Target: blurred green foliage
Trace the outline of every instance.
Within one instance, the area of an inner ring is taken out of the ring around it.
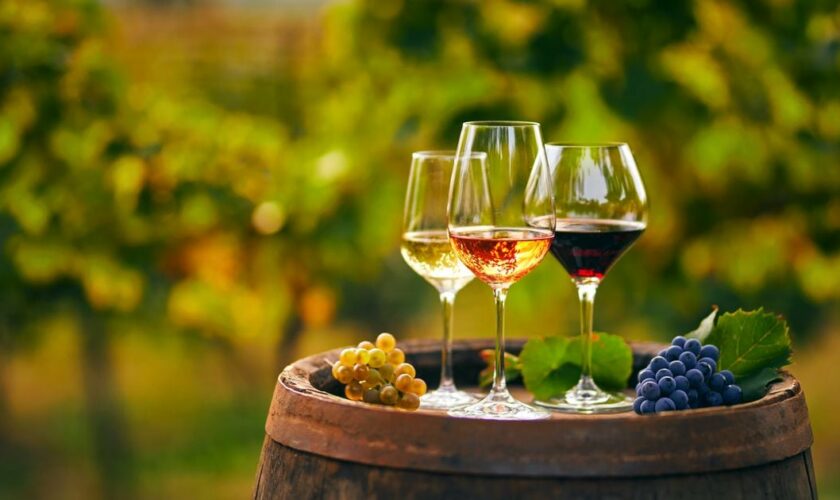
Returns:
[[[123,490],[180,492],[178,484],[152,490],[130,468],[161,470],[170,458],[146,463],[165,446],[149,448],[142,430],[148,409],[131,402],[133,354],[152,351],[139,346],[123,357],[119,354],[138,334],[174,352],[224,353],[209,365],[239,374],[239,400],[217,388],[201,397],[199,385],[182,388],[196,401],[215,397],[224,432],[245,437],[230,405],[246,407],[255,433],[242,441],[258,447],[262,414],[277,363],[308,349],[324,348],[389,327],[421,334],[434,321],[433,294],[401,263],[397,250],[409,154],[412,150],[454,147],[462,122],[469,119],[526,119],[542,122],[545,140],[621,140],[631,143],[653,203],[649,230],[611,275],[599,302],[599,319],[608,330],[634,338],[662,339],[691,327],[714,302],[726,310],[762,306],[786,315],[801,345],[821,332],[839,329],[840,273],[840,6],[829,0],[618,2],[576,0],[455,2],[408,0],[343,2],[298,18],[284,19],[282,6],[264,22],[246,9],[215,10],[197,1],[190,7],[106,11],[97,0],[0,0],[0,383],[0,444],[10,440],[23,414],[15,359],[67,335],[81,341],[50,360],[79,357],[82,393],[66,399],[89,407],[91,435],[62,437],[74,451],[92,445],[102,480],[105,497]],[[575,312],[571,290],[554,263],[547,263],[520,285],[511,302],[517,334],[538,333],[559,302],[568,302],[557,330],[574,332]],[[481,289],[465,292],[465,334],[484,334],[471,312],[490,305]],[[36,497],[21,465],[0,479]],[[238,30],[217,32],[219,19],[245,18]],[[182,444],[185,450],[202,450],[213,432],[205,430],[207,441]],[[172,377],[200,379],[200,375],[158,368]],[[3,460],[31,445],[15,440]],[[256,25],[266,37],[255,41],[243,35]],[[188,366],[212,371],[195,354]],[[108,468],[116,457],[128,470]],[[262,358],[264,371],[249,366]],[[192,53],[181,41],[194,40]]]

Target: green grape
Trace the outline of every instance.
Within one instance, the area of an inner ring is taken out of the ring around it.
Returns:
[[[366,390],[379,386],[383,383],[382,378],[377,369],[370,369],[367,377],[362,383],[362,387]]]
[[[363,396],[363,390],[361,386],[357,381],[354,381],[345,387],[345,394],[348,399],[355,401],[360,401]]]
[[[367,364],[369,362],[370,356],[369,351],[364,349],[360,348],[356,350],[357,359],[357,363],[363,364]]]
[[[368,363],[372,368],[378,368],[382,366],[386,363],[388,355],[382,350],[378,348],[374,348],[369,351],[370,357]]]
[[[387,385],[381,389],[379,397],[382,403],[386,405],[393,405],[397,402],[399,394],[397,390],[391,385]]]
[[[414,367],[410,364],[406,363],[400,363],[396,368],[394,373],[398,376],[402,374],[409,374],[412,378],[416,376],[416,372]]]
[[[411,393],[404,393],[400,399],[396,403],[397,407],[406,410],[412,411],[418,409],[420,405],[420,401],[419,397],[415,394]]]
[[[356,349],[348,348],[343,350],[342,349],[340,356],[340,363],[346,366],[351,367],[355,364],[357,359]]]
[[[419,396],[423,396],[427,391],[427,386],[424,380],[416,378],[412,380],[409,391],[410,392]]]
[[[354,377],[353,374],[353,369],[347,366],[343,365],[337,369],[336,379],[341,383],[346,385],[352,382]]]
[[[384,381],[378,369],[370,368],[368,375],[365,380],[371,382],[380,383],[384,382]]]
[[[396,379],[395,385],[397,389],[403,392],[409,392],[414,378],[410,375],[406,373],[399,375]]]
[[[353,374],[353,378],[358,381],[362,381],[366,380],[368,376],[370,371],[369,367],[365,364],[357,364],[353,368],[352,372]]]
[[[396,340],[392,334],[388,333],[380,333],[376,340],[376,347],[388,353],[392,351],[396,346]]]
[[[385,382],[393,382],[394,378],[394,366],[389,364],[385,364],[377,369]]]
[[[370,350],[375,348],[375,345],[371,342],[366,340],[361,342],[357,346],[359,349]]]
[[[331,367],[331,371],[333,378],[338,379],[338,373],[337,375],[338,369],[342,366],[343,366],[340,361],[336,361]]]
[[[401,364],[405,362],[405,355],[403,351],[398,348],[394,348],[388,355],[388,362],[396,366]]]
[[[380,398],[380,391],[377,389],[369,389],[364,392],[363,399],[366,403],[377,404],[381,403]]]

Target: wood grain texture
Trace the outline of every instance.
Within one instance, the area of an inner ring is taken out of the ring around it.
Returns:
[[[784,460],[747,468],[699,474],[628,478],[534,478],[470,475],[456,475],[376,467],[332,459],[291,449],[266,437],[253,496],[255,500],[301,499],[465,499],[469,498],[496,499],[528,499],[532,498],[573,499],[631,499],[635,500],[662,499],[686,500],[711,498],[725,500],[779,499],[792,500],[817,498],[809,473],[810,452],[806,451]]]
[[[337,359],[339,349],[300,360],[286,368],[279,377],[266,425],[266,432],[273,441],[290,448],[335,459],[383,467],[440,473],[563,478],[610,478],[708,473],[758,466],[798,456],[810,448],[812,437],[804,395],[797,381],[787,374],[763,400],[730,408],[705,409],[642,417],[631,413],[591,416],[555,413],[549,421],[512,422],[450,418],[443,412],[425,411],[405,412],[382,406],[352,402],[338,396],[340,385],[331,379],[329,361]],[[491,347],[490,340],[460,341],[453,347],[456,378],[461,384],[475,380],[482,365],[478,350]],[[432,387],[438,364],[438,341],[406,343],[405,347],[420,376],[428,379]],[[636,370],[657,350],[657,345],[634,345]],[[521,348],[522,341],[509,343],[511,352]],[[726,439],[709,438],[724,435]]]

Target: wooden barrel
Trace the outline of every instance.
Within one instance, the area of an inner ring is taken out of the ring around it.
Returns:
[[[745,498],[813,499],[817,497],[810,451],[812,436],[803,390],[794,378],[787,374],[762,400],[729,408],[712,408],[640,417],[632,413],[590,416],[555,413],[550,420],[516,422],[451,418],[437,411],[408,412],[344,400],[340,384],[332,380],[329,361],[337,360],[339,349],[306,358],[286,367],[279,377],[266,424],[266,433],[253,494],[254,499],[363,498],[696,498],[740,499]],[[457,382],[463,387],[474,384],[483,364],[477,352],[493,346],[491,340],[457,341],[453,354]],[[433,388],[439,364],[438,342],[405,342],[409,360]],[[634,345],[634,372],[648,362],[657,345]],[[509,342],[509,351],[518,352],[523,342]]]

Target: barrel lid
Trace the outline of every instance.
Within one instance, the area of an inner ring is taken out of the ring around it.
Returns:
[[[330,373],[330,362],[338,358],[339,349],[301,359],[285,368],[279,376],[266,425],[266,433],[275,441],[290,448],[342,460],[377,466],[463,474],[552,477],[622,477],[695,473],[736,469],[782,460],[808,449],[813,440],[803,392],[797,380],[787,372],[762,400],[740,405],[642,416],[631,413],[596,415],[553,414],[551,420],[507,421],[452,418],[441,412],[426,410],[407,412],[383,406],[353,402],[328,392],[337,390]],[[417,341],[405,344],[407,355],[420,372],[437,369],[439,342]],[[475,370],[480,365],[479,350],[493,347],[490,340],[457,341],[453,347],[454,363]],[[639,344],[633,346],[637,359],[652,355],[652,346]],[[508,343],[515,349],[522,346],[522,341]]]

